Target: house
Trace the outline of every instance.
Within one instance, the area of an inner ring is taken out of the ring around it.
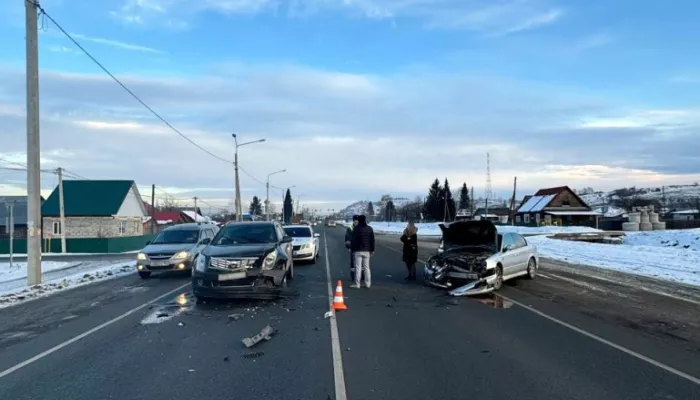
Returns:
[[[146,214],[146,209],[135,182],[130,180],[65,180],[63,184],[65,227],[61,226],[59,206],[59,191],[57,186],[42,206],[42,213],[43,237],[47,239],[60,238],[63,229],[67,239],[83,238],[111,238],[140,236],[144,234],[142,221]]]
[[[189,214],[182,211],[174,210],[176,211],[163,211],[153,210],[153,207],[149,203],[144,203],[146,211],[148,215],[143,218],[143,228],[145,233],[157,233],[166,228],[173,225],[178,224],[196,222]],[[155,216],[155,223],[152,222],[152,216]]]
[[[680,211],[674,211],[670,213],[672,220],[681,221],[690,221],[694,220],[699,219],[700,214],[700,210],[684,210]]]
[[[526,196],[516,212],[516,223],[540,225],[573,225],[596,226],[599,217],[603,214],[597,211],[594,211],[572,190],[567,186],[562,186],[544,189],[541,189],[531,196]]]
[[[27,230],[27,196],[0,196],[0,234],[3,238],[9,236],[9,230],[7,225],[9,222],[9,206],[12,205],[12,210],[14,226],[14,238],[26,238]],[[41,202],[43,203],[45,199],[41,196]]]
[[[478,208],[474,213],[473,218],[480,220],[489,220],[494,222],[507,223],[510,215],[510,211],[509,207],[497,206],[487,208],[483,207]]]

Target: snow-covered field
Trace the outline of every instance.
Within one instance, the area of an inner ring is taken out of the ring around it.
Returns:
[[[666,247],[681,250],[689,250],[700,251],[700,229],[689,229],[685,230],[672,230],[641,232],[628,232],[623,242],[625,245],[640,246],[647,246]]]
[[[554,226],[544,227],[532,227],[510,226],[497,226],[499,232],[515,232],[528,235],[535,234],[548,234],[568,232],[594,232],[598,230],[586,227],[558,227]],[[387,234],[401,234],[406,227],[406,223],[392,222],[371,222],[370,225],[376,233]],[[417,223],[418,231],[418,236],[441,236],[441,231],[439,227],[439,223]],[[345,225],[345,222],[339,223]]]
[[[664,234],[669,238],[677,236],[679,231],[660,231],[655,234],[656,239],[652,240],[647,236],[641,235],[647,232],[634,233],[625,239],[625,244],[621,245],[590,243],[551,239],[545,236],[534,236],[526,239],[537,245],[540,256],[572,264],[584,265],[614,270],[621,272],[657,278],[689,285],[700,286],[700,252],[690,248],[667,246],[664,243],[672,239],[663,239]]]
[[[48,262],[42,262],[43,276],[44,283],[30,287],[26,286],[26,263],[19,263],[19,268],[15,266],[11,268],[8,263],[0,263],[0,309],[5,307],[70,289],[96,282],[119,277],[135,272],[135,261],[126,261],[89,261],[80,263]]]

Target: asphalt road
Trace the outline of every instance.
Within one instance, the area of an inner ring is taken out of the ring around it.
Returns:
[[[581,305],[574,302],[559,302],[539,296],[540,286],[554,279],[520,283],[503,289],[504,298],[448,299],[440,291],[402,280],[405,274],[395,238],[382,239],[372,260],[373,288],[351,289],[347,285],[348,255],[342,243],[343,228],[325,228],[333,289],[337,279],[343,279],[348,310],[337,315],[339,353],[333,359],[330,320],[323,317],[329,303],[325,256],[315,265],[297,265],[293,286],[301,293],[296,298],[273,302],[219,302],[195,305],[191,302],[187,277],[169,276],[144,281],[134,276],[103,282],[0,310],[0,399],[177,399],[181,398],[300,399],[491,399],[700,399],[700,385],[653,364],[653,360],[699,377],[698,349],[609,320],[582,313]],[[268,324],[279,330],[270,340],[245,350],[240,339],[252,335]],[[555,318],[610,341],[603,343],[545,317]],[[650,358],[647,362],[611,346],[611,341]],[[335,393],[336,379],[344,377],[346,393]]]

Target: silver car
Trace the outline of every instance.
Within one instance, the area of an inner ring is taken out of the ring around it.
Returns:
[[[527,242],[522,235],[515,233],[498,233],[496,226],[491,221],[459,221],[448,224],[439,224],[443,234],[439,252],[427,261],[424,270],[424,278],[429,285],[450,290],[449,294],[454,296],[477,295],[499,290],[505,281],[523,276],[533,280],[536,276],[539,260],[536,246]]]

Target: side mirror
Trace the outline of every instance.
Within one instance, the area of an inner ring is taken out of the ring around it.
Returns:
[[[211,243],[211,238],[205,238],[201,240],[199,244],[202,245],[207,245]]]
[[[287,235],[285,235],[282,239],[281,243],[288,243],[293,242],[293,238]]]
[[[318,238],[319,236],[320,238],[320,234],[318,233],[314,233],[314,237]]]
[[[503,247],[502,252],[506,252],[511,250],[513,249],[513,245],[507,245]]]

